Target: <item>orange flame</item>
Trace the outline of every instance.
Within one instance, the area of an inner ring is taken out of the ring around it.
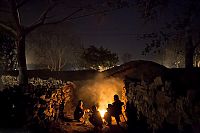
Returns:
[[[106,110],[104,109],[99,109],[100,114],[102,118],[104,117]]]

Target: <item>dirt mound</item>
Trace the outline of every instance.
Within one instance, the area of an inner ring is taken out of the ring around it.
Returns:
[[[151,80],[158,76],[163,75],[165,74],[168,69],[165,67],[161,65],[151,61],[139,60],[135,60],[137,61],[132,61],[119,66],[113,68],[105,71],[102,73],[104,74],[108,77],[111,76],[118,77],[122,79],[126,78],[124,77],[129,77],[133,79],[146,80]]]

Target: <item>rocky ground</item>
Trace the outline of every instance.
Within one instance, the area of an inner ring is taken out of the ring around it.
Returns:
[[[85,122],[78,122],[72,119],[69,119],[64,121],[62,120],[58,121],[58,122],[53,124],[52,127],[53,127],[51,131],[49,132],[54,133],[91,133],[95,132],[94,130],[94,126],[87,120],[89,119],[85,119]],[[120,126],[117,126],[117,125],[114,118],[112,118],[112,124],[111,126],[107,126],[106,123],[104,123],[101,133],[123,133],[127,132],[127,127],[126,123],[123,118],[121,119],[120,117],[121,121]]]
[[[73,121],[69,122],[66,122],[62,121],[59,126],[62,131],[63,132],[78,133],[87,133],[85,132],[89,133],[87,132],[91,133],[94,132],[94,128],[93,125],[92,125],[88,122],[85,123]],[[109,127],[110,126],[103,125],[103,127],[102,132],[105,133],[122,133],[126,132],[127,128],[126,130],[126,127],[124,123],[121,123],[121,126],[116,126],[118,125],[114,124],[113,125]]]
[[[48,131],[44,131],[44,133],[46,132],[49,133],[95,133],[94,128],[90,123],[85,123],[73,121],[69,122],[63,121],[58,121],[60,122],[53,123],[49,129],[48,127]],[[116,126],[118,125],[114,124],[113,125],[109,127],[110,126],[103,125],[103,130],[97,133],[126,133],[127,131],[127,129],[124,123],[121,123],[121,126]],[[32,133],[31,131],[23,129],[19,128],[21,129],[15,128],[17,129],[0,129],[0,133]]]

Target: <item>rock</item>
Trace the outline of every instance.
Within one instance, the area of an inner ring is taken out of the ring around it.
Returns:
[[[161,77],[159,76],[160,77],[156,77],[154,80],[155,85],[159,86],[163,85],[163,83]]]

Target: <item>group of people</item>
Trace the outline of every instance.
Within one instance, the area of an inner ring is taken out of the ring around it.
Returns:
[[[105,112],[104,119],[108,126],[110,126],[112,125],[112,121],[111,117],[113,116],[115,119],[118,126],[120,121],[120,116],[122,113],[122,107],[124,104],[125,103],[121,102],[118,95],[114,95],[114,102],[112,104],[108,104],[107,112],[106,113]],[[91,114],[89,118],[89,121],[95,128],[100,129],[103,127],[103,121],[101,116],[100,113],[95,105],[93,106],[92,106],[91,110]],[[78,121],[80,121],[81,117],[82,119],[85,113],[83,106],[83,101],[80,100],[74,112],[74,119]]]

